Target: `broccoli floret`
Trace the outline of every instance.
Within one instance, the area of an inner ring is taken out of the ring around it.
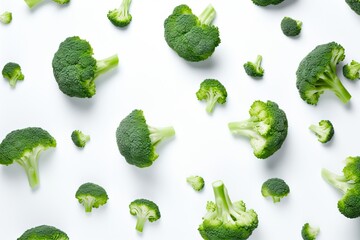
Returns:
[[[325,90],[332,90],[338,98],[344,103],[346,103],[350,100],[351,96],[342,84],[336,73],[336,65],[345,58],[344,52],[345,52],[344,48],[339,44],[331,41],[330,43],[319,45],[306,56],[301,62],[296,72],[297,80],[296,84],[300,94],[301,98],[309,104],[316,105],[319,99],[321,94],[323,94]]]
[[[206,110],[208,113],[212,113],[216,104],[217,103],[222,104],[226,103],[227,93],[226,89],[218,80],[214,79],[205,79],[200,85],[200,87],[196,94],[198,100],[205,100],[207,101],[207,105]]]
[[[244,64],[243,66],[248,76],[255,77],[262,77],[264,74],[264,70],[261,65],[262,60],[262,56],[260,55],[258,55],[256,60],[254,63],[249,61]]]
[[[30,9],[31,8],[32,8],[44,1],[45,0],[24,0]],[[67,4],[71,1],[69,0],[51,0],[54,2],[58,4]]]
[[[73,142],[77,147],[84,148],[86,144],[90,139],[90,136],[88,135],[86,135],[79,130],[74,130],[71,135],[71,138]]]
[[[210,201],[208,202],[206,207],[207,211],[206,215],[203,217],[203,221],[198,229],[203,239],[208,240],[244,240],[249,238],[252,233],[258,226],[258,217],[256,212],[253,209],[247,210],[244,201],[231,202],[227,190],[221,180],[212,183],[215,197],[215,203]]]
[[[16,240],[69,240],[69,239],[68,235],[64,232],[52,226],[45,225],[41,225],[27,230]]]
[[[130,24],[131,20],[132,20],[132,16],[129,12],[129,8],[132,1],[133,0],[123,0],[119,8],[109,11],[107,15],[108,18],[114,26],[120,27],[124,27]]]
[[[19,81],[24,80],[24,76],[21,70],[21,68],[19,64],[11,62],[10,62],[6,64],[3,69],[2,72],[3,77],[9,81],[10,86],[14,88],[16,85],[18,80]]]
[[[171,137],[175,135],[174,127],[156,128],[147,125],[146,120],[143,114],[143,110],[133,110],[130,114],[121,121],[117,129],[116,134],[116,138],[118,147],[120,152],[124,157],[129,164],[134,165],[140,168],[148,167],[152,165],[153,163],[159,156],[156,152],[156,148],[159,143],[166,139]]]
[[[239,122],[232,122],[228,124],[230,131],[234,134],[242,135],[250,138],[250,143],[257,158],[265,159],[275,153],[282,145],[286,138],[287,134],[288,124],[286,115],[284,111],[280,109],[276,103],[271,101],[263,102],[258,100],[252,104],[249,111],[250,117],[249,119]]]
[[[284,17],[281,22],[281,28],[284,35],[289,36],[295,36],[299,35],[302,29],[302,22],[298,20],[295,20],[289,17]]]
[[[305,223],[302,228],[301,234],[303,239],[304,240],[316,240],[318,233],[319,235],[320,229],[319,227],[312,227],[309,223]]]
[[[11,23],[12,19],[12,13],[7,11],[1,14],[0,15],[0,22],[4,23],[2,24],[7,24]]]
[[[0,164],[7,165],[13,164],[15,162],[22,166],[26,172],[29,184],[33,188],[39,185],[39,179],[38,160],[41,152],[47,149],[52,147],[56,147],[56,140],[46,131],[40,128],[32,127],[16,130],[9,133],[1,143],[0,146]]]
[[[264,197],[271,197],[274,203],[280,202],[281,199],[285,197],[290,193],[290,189],[286,182],[282,179],[276,178],[271,178],[266,181],[263,184],[261,188],[261,192]]]
[[[143,232],[143,228],[145,223],[148,219],[149,222],[154,222],[161,218],[161,215],[158,206],[153,202],[149,200],[145,199],[137,199],[132,202],[129,204],[130,214],[137,217],[136,230],[140,232]]]
[[[191,185],[192,188],[196,191],[200,191],[204,188],[205,184],[204,179],[200,176],[191,176],[186,179],[187,183]]]
[[[92,212],[92,208],[97,208],[101,206],[106,204],[108,199],[109,199],[106,190],[102,187],[96,184],[92,183],[85,183],[80,186],[76,192],[75,196],[78,200],[80,204],[82,204],[85,208],[85,212]]]
[[[281,3],[285,0],[252,0],[252,2],[256,5],[261,6],[276,5]]]
[[[347,64],[343,66],[343,75],[347,78],[351,80],[359,79],[360,77],[360,63],[354,60],[352,60],[351,63]]]
[[[353,11],[359,15],[360,15],[360,0],[345,0],[346,2],[350,7]]]
[[[318,137],[318,141],[322,143],[326,143],[330,141],[332,138],[334,134],[334,128],[332,124],[329,120],[322,120],[317,124],[319,125],[312,125],[308,128]]]
[[[117,66],[118,64],[118,56],[114,55],[108,58],[101,60],[96,60],[93,56],[93,50],[89,42],[78,37],[74,36],[75,37],[70,37],[60,44],[59,48],[55,54],[52,62],[53,72],[60,90],[65,94],[71,97],[87,98],[91,98],[96,92],[95,79],[100,75]]]
[[[186,5],[179,5],[174,9],[172,14],[164,21],[165,39],[169,46],[181,57],[188,61],[197,62],[205,60],[211,56],[220,42],[219,32],[218,28],[212,25],[214,19],[216,14],[215,9],[210,5],[201,13],[199,17],[193,14],[191,9]]]
[[[322,169],[322,176],[324,180],[334,187],[340,190],[344,194],[342,198],[338,202],[338,209],[345,217],[350,218],[356,218],[360,216],[360,157],[349,157],[345,160],[346,165],[343,169],[343,175],[338,175],[333,173],[326,169]]]

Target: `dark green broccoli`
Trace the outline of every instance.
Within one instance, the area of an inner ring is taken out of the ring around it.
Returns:
[[[90,139],[90,136],[88,135],[86,135],[79,130],[74,130],[71,135],[71,138],[73,142],[77,147],[84,148],[86,144]]]
[[[356,218],[360,216],[360,157],[348,157],[345,162],[346,164],[343,170],[343,175],[338,175],[333,173],[326,169],[322,169],[322,176],[324,180],[334,187],[340,190],[344,194],[342,198],[338,202],[338,208],[341,213],[348,218]]]
[[[152,165],[153,163],[159,156],[156,152],[156,148],[159,143],[166,139],[171,137],[175,135],[174,127],[159,128],[155,128],[147,125],[146,120],[143,114],[143,110],[133,110],[130,114],[121,121],[117,129],[116,134],[116,138],[118,147],[120,152],[124,157],[129,164],[134,165],[140,168],[148,167]]]
[[[16,130],[9,133],[1,143],[0,146],[0,164],[7,165],[13,164],[15,162],[24,168],[28,178],[29,185],[34,189],[39,183],[39,179],[38,160],[41,152],[47,149],[52,147],[56,147],[56,140],[46,131],[40,128],[32,127]]]
[[[3,69],[2,72],[3,77],[9,81],[10,86],[14,88],[16,85],[18,80],[19,81],[24,80],[24,76],[21,70],[21,68],[19,64],[11,62],[10,62],[6,64]]]
[[[45,0],[24,0],[30,9],[31,8],[32,8],[44,1]],[[69,0],[51,0],[54,2],[58,4],[67,4],[71,1]]]
[[[343,75],[347,78],[351,80],[359,79],[360,77],[360,63],[354,60],[352,60],[351,63],[347,64],[343,66]]]
[[[212,113],[214,109],[214,108],[217,103],[222,104],[226,103],[227,93],[226,89],[218,80],[214,79],[205,79],[200,85],[200,87],[196,94],[198,100],[205,100],[207,101],[207,105],[206,110],[208,113]]]
[[[0,15],[0,22],[4,24],[8,24],[11,23],[12,19],[12,13],[7,11],[1,14]]]
[[[350,7],[353,11],[359,15],[360,15],[360,0],[345,0],[346,2]]]
[[[52,226],[45,225],[41,225],[27,230],[16,240],[69,240],[69,238],[66,233]]]
[[[289,36],[295,36],[299,35],[302,29],[302,22],[298,20],[293,19],[289,17],[284,17],[281,22],[281,28],[284,35]]]
[[[276,103],[271,101],[263,102],[258,100],[252,104],[249,111],[250,117],[249,119],[239,122],[232,122],[228,124],[230,131],[234,134],[242,135],[246,137],[250,138],[250,143],[254,151],[254,155],[258,158],[264,159],[270,156],[280,149],[287,136],[288,123],[286,115],[284,111],[280,109]]]
[[[256,5],[261,6],[276,5],[281,3],[285,0],[252,0],[252,2]]]
[[[305,223],[302,228],[301,234],[303,239],[304,240],[316,240],[318,233],[319,235],[320,229],[319,227],[312,227],[309,223]]]
[[[96,92],[95,79],[100,75],[117,66],[118,64],[118,56],[114,55],[108,58],[98,61],[93,58],[93,49],[87,41],[76,36],[70,37],[60,44],[59,48],[55,54],[52,62],[53,72],[60,90],[65,94],[71,97],[87,98],[91,98]]]
[[[256,60],[254,63],[249,61],[244,64],[243,66],[248,76],[255,77],[262,77],[264,74],[264,70],[261,65],[262,60],[262,56],[260,55],[258,55]]]
[[[205,183],[204,179],[200,176],[189,176],[186,180],[188,184],[190,184],[192,188],[196,191],[200,191],[204,188],[205,184]]]
[[[215,197],[215,203],[210,201],[208,202],[206,207],[207,211],[206,215],[203,217],[203,221],[200,225],[198,229],[203,239],[208,240],[244,240],[249,238],[252,233],[258,226],[258,218],[257,214],[253,209],[247,210],[244,201],[231,202],[227,190],[221,180],[212,183]]]
[[[309,104],[316,105],[319,99],[321,94],[323,94],[325,90],[332,90],[338,98],[344,103],[346,103],[350,100],[351,96],[342,84],[336,73],[336,65],[345,58],[344,52],[345,52],[344,48],[339,44],[331,41],[330,43],[319,45],[306,56],[301,62],[296,72],[297,80],[296,85],[299,91],[301,98]]]
[[[274,203],[280,202],[281,199],[285,197],[290,193],[290,189],[286,182],[282,179],[278,178],[270,178],[262,184],[261,191],[261,192],[264,197],[271,197]]]
[[[214,19],[216,14],[215,9],[210,5],[197,17],[187,5],[179,5],[174,10],[172,14],[164,21],[165,39],[169,46],[181,57],[188,61],[197,62],[202,61],[210,57],[220,43],[219,31],[218,28],[212,25]]]
[[[318,141],[322,143],[324,143],[329,142],[332,138],[334,134],[334,128],[332,124],[329,120],[322,120],[317,124],[319,125],[312,125],[308,128],[318,137]]]
[[[119,8],[111,10],[108,12],[107,16],[111,23],[115,26],[120,27],[124,27],[130,24],[131,20],[132,20],[132,16],[129,12],[129,8],[132,1],[133,0],[123,0]]]
[[[146,221],[152,222],[156,221],[161,218],[161,215],[158,206],[153,202],[149,200],[145,199],[137,199],[130,203],[129,207],[130,211],[130,214],[137,217],[136,230],[140,232],[143,232],[143,228]]]
[[[76,192],[75,196],[78,200],[80,204],[82,204],[85,208],[85,212],[92,212],[92,208],[97,208],[101,206],[106,204],[108,199],[109,199],[106,190],[102,187],[96,184],[92,183],[85,183],[80,186]]]

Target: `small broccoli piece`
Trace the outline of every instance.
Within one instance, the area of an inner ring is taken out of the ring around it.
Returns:
[[[295,20],[289,17],[284,17],[281,22],[281,28],[284,35],[289,36],[295,36],[299,35],[302,29],[302,22],[298,20]]]
[[[346,2],[353,11],[359,15],[360,15],[360,0],[345,0]]]
[[[262,77],[264,74],[264,70],[261,65],[262,60],[262,56],[260,55],[258,55],[256,60],[255,63],[249,61],[244,64],[243,66],[248,76],[255,77]]]
[[[169,46],[171,48],[181,57],[188,61],[197,62],[205,60],[211,56],[220,42],[219,32],[218,28],[212,25],[214,19],[216,14],[215,10],[211,4],[197,17],[187,5],[179,5],[174,9],[172,14],[164,21],[165,39]]]
[[[153,163],[159,156],[156,152],[156,148],[158,144],[166,139],[174,136],[175,132],[173,127],[157,128],[152,127],[147,125],[146,120],[143,114],[143,110],[133,110],[130,114],[121,121],[117,129],[116,134],[116,138],[118,147],[121,154],[129,164],[134,165],[140,168],[148,167],[152,165]]]
[[[101,60],[97,60],[93,58],[93,50],[89,42],[78,37],[74,36],[68,38],[60,44],[59,48],[55,54],[52,62],[53,72],[60,90],[65,94],[71,97],[86,98],[91,98],[96,92],[96,88],[95,81],[97,77],[115,67],[118,65],[118,56],[114,55],[108,58]]]
[[[256,5],[261,6],[276,5],[281,3],[285,0],[252,0],[252,2]]]
[[[319,235],[320,229],[319,227],[312,227],[309,223],[305,223],[302,228],[301,234],[303,239],[304,240],[316,240],[318,233]]]
[[[147,220],[150,222],[154,222],[161,218],[161,215],[158,206],[153,202],[149,200],[145,199],[137,199],[130,203],[129,207],[130,211],[130,214],[137,217],[136,230],[140,232],[143,232],[144,225]]]
[[[191,185],[192,188],[196,191],[200,191],[204,188],[205,184],[204,179],[200,176],[191,176],[186,179],[187,183]]]
[[[217,103],[222,104],[226,103],[227,93],[226,89],[218,80],[214,79],[206,79],[200,84],[200,88],[197,92],[196,95],[199,101],[200,100],[205,100],[207,101],[207,105],[206,110],[208,113],[212,113],[216,104]]]
[[[0,15],[0,22],[4,24],[8,24],[11,23],[12,19],[12,13],[7,11],[1,14]]]
[[[252,104],[249,111],[250,117],[249,119],[239,122],[232,122],[227,125],[232,133],[244,136],[250,138],[250,143],[254,151],[254,155],[258,158],[264,159],[270,156],[280,149],[287,136],[288,123],[286,115],[284,111],[280,109],[276,103],[271,101],[263,102],[258,100]]]
[[[24,0],[30,9],[34,7],[44,1],[45,0]],[[51,0],[54,2],[58,4],[64,5],[62,4],[67,4],[71,1],[69,0]]]
[[[2,72],[3,77],[9,81],[10,86],[14,88],[16,86],[17,82],[17,81],[24,80],[24,76],[21,70],[21,68],[19,64],[11,62],[10,62],[6,64],[3,69]]]
[[[69,240],[69,238],[66,233],[52,226],[45,225],[41,225],[27,230],[16,240]]]
[[[346,165],[343,169],[343,175],[338,175],[333,173],[326,169],[322,169],[322,176],[324,180],[334,187],[340,190],[344,194],[342,198],[338,202],[338,209],[345,217],[350,218],[356,218],[360,216],[360,157],[348,157],[345,161]]]
[[[74,130],[71,135],[71,138],[73,142],[77,147],[84,148],[86,144],[90,139],[90,136],[88,135],[86,135],[79,130]]]
[[[132,16],[129,12],[129,8],[132,1],[133,0],[123,0],[119,8],[112,10],[109,11],[107,15],[108,18],[113,25],[119,27],[124,27],[130,24],[131,20],[132,20]]]
[[[332,138],[334,134],[334,128],[332,124],[329,120],[321,120],[318,125],[312,125],[308,128],[318,137],[318,141],[322,143],[326,143],[330,141]]]
[[[282,179],[276,178],[271,178],[266,181],[263,184],[261,188],[261,192],[264,197],[270,197],[272,198],[274,203],[280,202],[281,199],[285,197],[290,193],[290,189],[286,182]]]
[[[1,143],[0,146],[0,164],[5,165],[9,165],[15,162],[24,168],[28,178],[29,185],[33,188],[39,185],[39,179],[38,160],[41,152],[46,150],[52,147],[56,147],[56,140],[46,131],[40,128],[32,127],[16,130],[9,133]]]
[[[299,91],[301,98],[309,104],[316,105],[319,99],[321,94],[323,94],[325,90],[332,90],[338,98],[344,103],[346,103],[350,100],[351,96],[342,84],[336,73],[336,65],[345,58],[344,49],[341,45],[331,41],[330,43],[319,45],[306,56],[300,63],[296,73],[297,79],[296,85]]]
[[[348,79],[352,80],[359,79],[360,77],[360,63],[354,60],[352,60],[351,63],[347,64],[343,66],[343,75]]]
[[[198,229],[203,239],[208,240],[244,240],[249,238],[252,233],[258,226],[258,218],[257,213],[253,210],[246,210],[246,206],[243,201],[231,202],[227,190],[222,181],[218,180],[212,184],[215,197],[215,203],[210,201],[208,202],[206,207],[207,211],[206,215],[203,217],[203,221],[200,225]]]
[[[85,183],[80,186],[76,192],[75,196],[78,200],[80,204],[82,204],[85,208],[85,212],[92,212],[92,208],[97,208],[101,206],[106,204],[108,199],[109,199],[106,190],[102,187],[96,184],[92,183]]]

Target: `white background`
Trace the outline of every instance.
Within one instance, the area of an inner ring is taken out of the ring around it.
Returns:
[[[254,5],[250,0],[237,1],[233,0],[183,0],[133,1],[130,9],[133,20],[127,29],[117,29],[106,18],[107,11],[120,5],[120,0],[74,0],[67,6],[60,6],[48,0],[31,11],[22,0],[1,0],[0,12],[7,10],[13,12],[13,21],[9,26],[0,25],[0,67],[11,61],[20,63],[26,78],[12,90],[5,80],[0,81],[0,140],[13,130],[33,126],[43,127],[56,138],[58,146],[43,153],[39,159],[41,187],[32,192],[23,169],[17,164],[0,167],[0,239],[14,240],[29,228],[44,224],[56,226],[67,233],[71,239],[111,239],[186,240],[201,239],[197,229],[205,212],[206,201],[214,199],[211,184],[215,180],[223,180],[233,201],[241,199],[259,214],[259,226],[250,238],[256,240],[278,240],[301,239],[300,230],[306,221],[321,228],[318,240],[356,240],[360,238],[359,219],[346,219],[337,209],[337,201],[342,195],[324,182],[320,175],[322,166],[340,174],[346,157],[359,155],[360,83],[344,79],[339,65],[339,76],[353,97],[348,105],[344,105],[331,93],[324,94],[316,107],[307,104],[301,100],[295,85],[295,73],[300,60],[317,45],[333,41],[342,44],[346,50],[346,62],[360,58],[359,32],[360,17],[353,12],[343,0],[287,0],[279,6],[262,8]],[[120,59],[119,68],[97,79],[97,94],[91,99],[77,99],[66,96],[59,90],[52,73],[51,60],[60,43],[66,38],[75,35],[88,40],[94,49],[96,59],[102,59],[117,53]],[[214,24],[219,27],[222,41],[211,58],[201,63],[189,63],[177,56],[167,45],[163,36],[163,22],[176,5],[187,3],[197,15],[211,2],[218,12]],[[280,150],[267,160],[254,158],[249,142],[245,139],[232,136],[227,127],[228,122],[247,118],[250,105],[256,99],[276,101],[287,114],[289,125],[288,137]],[[159,127],[173,125],[176,131],[176,137],[158,147],[159,157],[151,168],[140,169],[127,164],[117,149],[115,132],[119,122],[135,108],[144,110],[148,124]],[[205,103],[197,100],[195,94],[204,78],[216,78],[224,84],[228,92],[228,101],[225,106],[217,107],[211,116],[205,112]],[[107,205],[87,214],[74,196],[78,187],[89,180],[106,188],[110,199]],[[146,198],[158,203],[162,216],[158,222],[146,224],[142,235],[135,231],[136,218],[129,214],[128,204],[136,198]],[[291,188],[291,194],[276,205],[260,195],[261,184],[270,177],[284,178]],[[308,127],[322,119],[331,119],[336,131],[333,141],[326,145],[319,143]],[[280,30],[280,22],[285,15],[304,21],[300,38],[285,37]],[[257,54],[262,54],[265,77],[261,80],[254,80],[246,75],[242,66],[244,62],[255,59]],[[91,135],[91,141],[81,151],[73,145],[70,135],[75,128]],[[197,193],[184,181],[188,175],[202,175],[207,184],[203,192]]]

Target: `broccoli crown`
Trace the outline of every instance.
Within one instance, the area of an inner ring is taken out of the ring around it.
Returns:
[[[281,28],[284,35],[289,36],[296,36],[300,34],[302,27],[302,22],[298,20],[295,20],[289,17],[284,17],[281,22]]]
[[[276,5],[281,3],[285,0],[252,0],[252,2],[256,5],[261,6]]]
[[[285,197],[290,193],[290,189],[286,182],[282,179],[276,178],[271,178],[266,181],[263,184],[261,188],[261,192],[264,197],[270,197],[272,198],[274,203],[280,202],[280,200],[284,197]]]
[[[96,93],[95,79],[100,75],[117,66],[118,64],[118,59],[117,54],[106,59],[100,60],[98,61],[93,58],[93,50],[90,44],[85,40],[81,39],[77,36],[68,38],[60,44],[59,48],[55,54],[52,62],[53,72],[60,90],[65,94],[71,97],[90,98]]]
[[[74,130],[71,135],[71,138],[73,142],[76,146],[81,148],[85,147],[86,143],[90,140],[90,136],[85,134],[79,130]]]
[[[3,69],[2,72],[3,77],[8,80],[11,87],[15,87],[18,80],[24,80],[24,76],[21,70],[21,68],[19,64],[12,62],[10,62],[6,64]]]
[[[207,203],[207,212],[203,219],[203,220],[198,229],[203,239],[208,240],[244,240],[249,238],[252,233],[258,226],[258,218],[257,213],[253,210],[247,210],[244,201],[231,202],[227,190],[222,181],[217,181],[212,183],[215,197],[215,203],[211,201]]]
[[[352,60],[351,63],[347,64],[343,66],[343,75],[347,78],[351,80],[359,79],[360,77],[360,63],[354,60]]]
[[[108,199],[109,199],[106,190],[102,187],[96,184],[92,183],[85,183],[80,186],[76,192],[75,196],[78,200],[80,204],[81,204],[85,207],[85,211],[88,212],[92,212],[92,208],[98,208],[98,207],[106,204]]]
[[[175,132],[172,127],[160,128],[154,128],[147,125],[144,115],[142,110],[133,110],[130,114],[121,121],[117,129],[116,133],[116,137],[117,143],[120,153],[124,156],[126,161],[130,164],[142,168],[151,166],[156,159],[158,158],[158,154],[156,152],[156,148],[157,144],[170,137],[174,136]]]
[[[262,77],[264,74],[264,69],[261,67],[262,57],[261,55],[258,55],[255,63],[249,61],[244,64],[243,66],[248,76],[255,77]]]
[[[204,179],[200,176],[191,176],[186,179],[187,183],[191,185],[192,188],[196,191],[200,191],[204,188],[205,184]]]
[[[30,9],[31,8],[32,8],[44,1],[45,0],[24,0]],[[54,2],[58,4],[67,4],[71,1],[69,0],[51,0]]]
[[[14,161],[23,167],[27,175],[29,183],[32,188],[36,187],[39,183],[38,159],[41,152],[51,147],[56,147],[56,140],[46,131],[40,128],[32,127],[23,129],[15,130],[9,133],[1,143],[0,146],[0,164],[7,165],[11,165]]]
[[[334,42],[329,43],[323,44],[318,46],[307,55],[300,63],[296,73],[297,79],[296,85],[299,91],[301,98],[309,104],[316,105],[319,99],[321,94],[323,94],[325,90],[332,90],[338,98],[344,103],[346,103],[350,100],[351,96],[342,84],[336,73],[336,65],[345,58],[344,52],[345,52],[344,48],[339,44]]]
[[[318,137],[318,141],[322,143],[324,143],[329,142],[332,138],[334,134],[334,128],[332,124],[329,120],[322,120],[317,124],[319,125],[312,125],[308,128]]]
[[[250,138],[250,143],[253,149],[255,156],[259,158],[264,159],[270,156],[280,149],[287,136],[288,123],[286,115],[284,111],[280,109],[276,103],[271,101],[264,102],[257,100],[252,105],[249,110],[250,118],[240,122],[232,122],[228,124],[230,131],[234,134],[242,135]]]
[[[108,12],[107,16],[111,23],[115,26],[120,27],[124,27],[130,24],[131,20],[132,20],[132,16],[129,12],[129,8],[132,1],[133,0],[123,0],[122,3],[119,8],[111,10]]]
[[[156,221],[161,218],[161,215],[158,206],[153,202],[149,200],[145,199],[137,199],[130,203],[129,207],[130,211],[130,214],[136,216],[137,218],[136,230],[140,232],[144,231],[143,230],[144,225],[146,221],[152,222]]]
[[[207,101],[207,105],[206,110],[208,113],[212,113],[216,104],[217,103],[222,104],[226,103],[227,93],[226,89],[218,80],[214,79],[206,79],[200,84],[200,88],[197,92],[196,95],[199,101],[200,100],[205,100]]]
[[[12,13],[7,11],[1,14],[0,15],[0,22],[4,23],[2,24],[7,24],[11,23],[12,19]]]
[[[212,25],[212,22],[216,15],[214,8],[210,5],[205,9],[199,17],[193,14],[191,9],[186,5],[179,5],[174,10],[172,14],[164,21],[165,39],[169,46],[181,57],[188,61],[196,62],[205,60],[211,56],[220,42],[219,32],[218,28]]]
[[[312,227],[309,223],[305,223],[302,228],[301,234],[303,239],[306,240],[316,240],[318,233],[319,235],[320,229],[321,228],[316,227]]]
[[[345,0],[346,2],[350,7],[353,11],[359,15],[360,15],[360,1],[358,0]]]
[[[69,240],[69,238],[66,233],[52,226],[45,225],[41,225],[27,230],[16,240]]]

